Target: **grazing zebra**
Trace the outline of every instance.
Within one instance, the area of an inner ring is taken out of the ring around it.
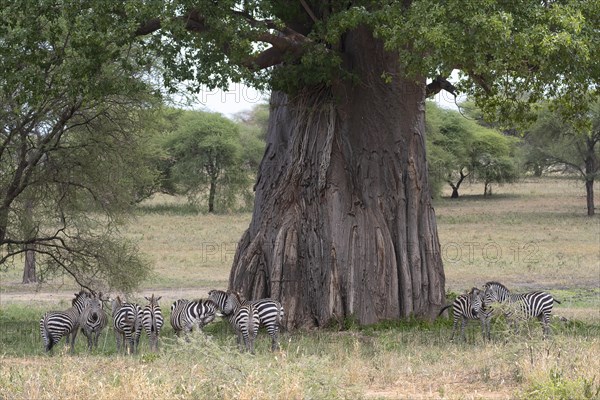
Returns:
[[[241,345],[241,340],[243,339],[246,350],[253,354],[254,354],[254,342],[258,332],[260,321],[257,307],[250,303],[238,308],[233,317],[238,339],[238,345]]]
[[[72,306],[68,309],[64,311],[49,311],[44,314],[40,321],[40,329],[46,352],[50,351],[60,340],[64,336],[66,336],[66,342],[69,343],[69,337],[71,334],[70,347],[71,354],[74,352],[74,345],[78,330],[81,313],[87,305],[90,300],[89,294],[82,289],[79,293],[75,293],[75,297],[72,301]]]
[[[449,307],[453,307],[453,327],[451,341],[453,341],[459,320],[461,320],[461,336],[464,341],[465,339],[464,330],[468,320],[471,319],[479,319],[481,323],[483,339],[490,339],[489,313],[485,308],[483,292],[477,288],[473,287],[469,292],[461,295],[456,298],[453,303],[442,308],[437,316],[439,316]]]
[[[112,301],[113,325],[116,336],[117,351],[121,351],[121,343],[123,343],[123,351],[128,353],[135,354],[138,346],[142,328],[141,319],[142,310],[140,306],[134,303],[122,303],[121,299],[118,297]]]
[[[485,302],[491,304],[496,302],[501,303],[505,303],[509,305],[509,309],[504,312],[505,316],[510,319],[516,330],[517,327],[516,322],[510,317],[514,314],[525,319],[536,318],[541,320],[544,338],[550,333],[549,323],[554,301],[560,304],[560,301],[554,299],[551,294],[541,291],[534,291],[522,294],[511,294],[509,290],[501,283],[492,281],[484,284],[485,294]]]
[[[170,323],[178,337],[182,331],[186,334],[193,330],[194,326],[198,326],[199,330],[214,320],[216,311],[216,305],[213,301],[201,299],[193,301],[191,301],[184,299],[178,299],[171,306],[171,312]]]
[[[239,293],[230,291],[226,292],[221,290],[211,290],[208,298],[215,302],[224,314],[229,317],[230,322],[235,329],[234,321],[233,320],[235,308],[248,304],[252,304],[256,307],[259,316],[260,326],[264,326],[272,340],[271,351],[279,350],[278,338],[279,328],[281,326],[284,315],[283,307],[278,301],[268,298],[251,301],[243,299]]]
[[[102,306],[102,292],[98,296],[92,295],[87,306],[83,310],[80,316],[80,324],[82,333],[87,337],[88,343],[88,350],[91,351],[93,347],[98,347],[98,340],[102,330],[105,328],[108,322],[108,317]]]
[[[158,301],[161,299],[161,296],[157,297],[153,294],[151,298],[145,297],[145,299],[149,301],[149,304],[145,306],[142,312],[142,325],[146,332],[149,338],[150,350],[155,352],[158,351],[158,337],[164,321]]]

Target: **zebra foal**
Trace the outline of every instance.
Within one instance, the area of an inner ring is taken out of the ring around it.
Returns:
[[[149,304],[145,306],[142,312],[142,325],[149,338],[150,350],[154,352],[158,352],[158,338],[164,321],[160,307],[158,302],[162,296],[156,297],[152,294],[151,298],[145,297],[145,299],[149,301]]]
[[[70,352],[74,354],[74,345],[80,321],[80,315],[90,300],[89,293],[83,290],[78,293],[75,293],[75,297],[72,301],[72,306],[68,309],[64,311],[50,311],[45,313],[40,320],[40,330],[46,353],[51,351],[54,345],[58,343],[63,336],[66,336],[66,342],[69,343],[69,336],[71,336],[70,345]]]
[[[120,351],[122,344],[123,351],[131,354],[135,354],[138,347],[142,328],[141,318],[142,310],[138,304],[132,303],[123,303],[119,296],[112,301],[113,326],[115,331],[117,351]]]
[[[201,299],[193,301],[191,301],[184,299],[178,299],[171,306],[171,310],[170,323],[178,337],[181,333],[183,331],[185,335],[192,331],[195,326],[200,330],[209,323],[214,320],[216,311],[216,305],[213,301]]]
[[[98,348],[98,340],[102,330],[107,326],[108,321],[108,317],[102,306],[102,292],[98,296],[92,294],[87,305],[83,310],[80,316],[80,324],[82,333],[86,336],[88,343],[88,350],[91,351],[94,347]]]
[[[504,313],[516,330],[517,326],[514,316],[526,319],[537,318],[542,324],[542,328],[544,339],[548,336],[550,332],[549,324],[554,302],[561,303],[550,294],[542,291],[536,291],[520,294],[511,294],[508,288],[499,282],[491,281],[484,284],[484,288],[485,302],[490,305],[494,303],[507,304],[508,306]]]
[[[479,319],[481,323],[482,334],[484,340],[490,340],[490,334],[489,313],[485,308],[483,292],[477,288],[473,287],[468,293],[465,293],[457,297],[452,304],[447,305],[440,310],[438,317],[448,308],[452,306],[453,316],[453,327],[451,339],[453,342],[459,321],[461,321],[461,336],[463,340],[466,340],[464,330],[468,321]]]

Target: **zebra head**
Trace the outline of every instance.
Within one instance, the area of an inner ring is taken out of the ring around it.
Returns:
[[[93,321],[97,321],[100,317],[100,313],[102,308],[102,302],[100,296],[96,296],[95,294],[90,296],[89,298],[86,307],[86,308],[90,310],[89,314]]]
[[[72,307],[76,309],[80,312],[86,307],[87,307],[91,299],[91,294],[86,291],[81,289],[79,293],[74,293],[75,297],[72,301]]]
[[[485,302],[489,304],[503,302],[509,298],[510,292],[507,287],[500,283],[495,281],[491,281],[484,284],[484,292]]]
[[[468,294],[470,298],[471,306],[474,315],[478,315],[481,311],[485,309],[485,303],[484,292],[477,288],[473,287]]]
[[[220,310],[223,311],[226,306],[226,304],[228,300],[228,293],[222,290],[213,289],[208,292],[208,299],[215,303]]]

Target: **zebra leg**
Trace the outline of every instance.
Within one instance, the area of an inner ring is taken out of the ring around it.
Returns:
[[[72,336],[71,339],[70,351],[73,355],[74,353],[75,340],[78,332],[78,326],[76,326],[74,330],[71,333]]]
[[[486,335],[486,320],[484,316],[480,316],[480,320],[482,332],[482,334],[484,342],[485,342],[487,338]]]
[[[549,325],[550,321],[550,314],[548,313],[543,313],[539,318],[542,324],[543,331],[543,335],[544,339],[546,339],[550,333],[550,329]]]
[[[276,351],[279,350],[278,335],[278,331],[277,327],[274,327],[269,333],[272,339],[272,344],[271,349],[272,351]]]
[[[457,318],[454,318],[453,323],[452,335],[451,336],[450,341],[453,341],[455,336],[456,328],[457,328],[458,320]]]
[[[461,327],[461,337],[466,343],[465,328],[468,320],[467,318],[463,316],[462,318]]]
[[[98,348],[98,344],[100,333],[100,331],[96,331],[98,332],[93,332],[93,336],[92,347],[97,349]]]

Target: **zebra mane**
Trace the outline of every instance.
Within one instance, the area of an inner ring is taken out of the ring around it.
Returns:
[[[242,303],[243,299],[240,293],[236,291],[230,291],[229,293],[235,296],[237,300],[240,304]]]
[[[90,298],[91,296],[89,293],[84,290],[80,290],[79,293],[74,293],[75,297],[72,301],[72,306],[75,306],[78,301],[80,301],[80,298],[83,296]]]
[[[154,304],[158,305],[158,301],[163,297],[161,296],[155,297],[155,296],[153,293],[152,296],[150,298],[146,297],[145,298],[150,304]]]
[[[495,281],[489,281],[484,284],[484,288],[488,288],[492,286],[497,286],[506,290],[509,291],[507,287],[499,282]]]

